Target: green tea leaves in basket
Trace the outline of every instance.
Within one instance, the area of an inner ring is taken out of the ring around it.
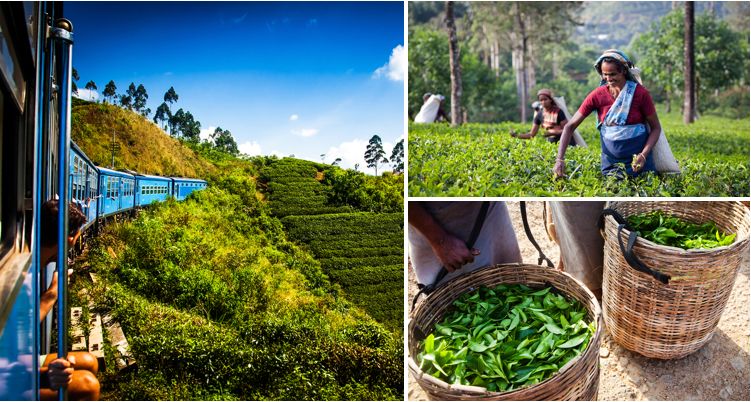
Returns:
[[[678,247],[685,249],[709,249],[729,245],[734,242],[736,234],[727,234],[721,231],[714,222],[710,221],[702,224],[696,224],[685,221],[660,211],[654,211],[648,213],[629,216],[627,220],[633,230],[639,231],[642,237],[657,244]]]
[[[595,322],[585,322],[587,312],[584,306],[576,300],[570,300],[556,293],[555,288],[534,289],[521,285],[504,285],[492,288],[482,287],[459,297],[441,322],[435,324],[434,332],[421,342],[417,360],[421,370],[448,383],[481,386],[491,391],[508,391],[539,383],[551,377],[562,367],[585,350],[596,329]]]

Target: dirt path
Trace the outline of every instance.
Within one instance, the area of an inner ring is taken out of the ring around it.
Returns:
[[[730,298],[712,340],[697,352],[683,359],[667,361],[649,359],[625,349],[614,343],[607,332],[603,333],[602,347],[608,351],[600,359],[601,368],[598,400],[749,400],[749,256],[747,251]],[[529,221],[534,237],[545,253],[555,264],[559,261],[559,249],[548,237],[542,225],[542,202],[527,202]],[[524,263],[537,264],[537,252],[525,235],[521,221],[518,202],[509,202],[508,206],[517,235]],[[409,375],[408,400],[427,400],[427,396],[411,375]],[[409,302],[416,292],[416,280],[410,268],[409,277]]]

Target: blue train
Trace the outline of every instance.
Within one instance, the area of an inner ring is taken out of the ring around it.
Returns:
[[[38,400],[40,396],[39,356],[56,352],[61,355],[67,351],[67,281],[59,281],[56,313],[40,321],[40,294],[48,287],[54,270],[62,278],[67,274],[67,208],[60,208],[58,233],[59,237],[57,263],[48,267],[40,263],[40,208],[45,201],[57,197],[78,204],[87,217],[87,229],[112,216],[173,197],[181,201],[192,192],[206,187],[205,180],[152,176],[97,167],[70,139],[70,119],[73,31],[71,23],[63,18],[63,2],[0,2],[0,143],[0,349],[0,400]],[[57,333],[52,333],[52,319],[57,322]],[[53,338],[58,339],[53,350]]]

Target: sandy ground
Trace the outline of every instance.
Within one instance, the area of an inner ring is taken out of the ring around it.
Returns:
[[[747,251],[730,298],[712,339],[698,351],[684,359],[665,361],[647,358],[627,350],[614,343],[606,330],[603,334],[600,362],[601,366],[598,400],[749,400],[749,256]],[[559,257],[558,247],[548,237],[543,225],[541,202],[527,202],[529,221],[534,237],[547,256],[557,264]],[[521,221],[518,202],[508,202],[509,209],[517,235],[524,263],[537,264],[538,253],[526,237]],[[408,400],[427,400],[427,396],[409,373],[408,390]],[[417,291],[415,277],[410,268],[409,277],[409,303]]]

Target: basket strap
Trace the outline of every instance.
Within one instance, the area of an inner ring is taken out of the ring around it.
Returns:
[[[547,262],[548,267],[552,268],[554,265],[552,261],[544,254],[541,248],[534,238],[529,225],[528,220],[525,201],[520,201],[520,208],[523,225],[526,234],[528,238],[533,245],[538,251],[538,265],[542,265],[543,260]]]
[[[627,246],[624,246],[621,235],[623,230],[627,225],[623,223],[618,225],[617,237],[621,251],[625,259],[631,267],[638,271],[648,274],[664,284],[668,284],[671,278],[670,276],[651,269],[640,261],[633,252],[633,247],[637,238],[640,233],[636,231],[631,231],[628,239]]]
[[[620,213],[615,210],[610,208],[605,208],[601,213],[598,222],[599,229],[602,231],[605,225],[605,219],[607,216],[611,216],[615,219],[618,224],[627,225],[627,222]],[[627,227],[627,229],[631,229]]]
[[[484,201],[476,218],[471,232],[469,238],[465,243],[468,249],[472,249],[480,233],[490,205],[490,201]],[[412,308],[411,310],[413,310],[420,295],[424,294],[428,295],[434,291],[437,286],[445,277],[448,273],[448,270],[443,266],[442,266],[436,278],[432,284],[417,284],[419,290],[413,299]]]

